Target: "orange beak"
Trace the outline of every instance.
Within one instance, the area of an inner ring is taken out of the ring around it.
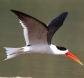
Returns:
[[[68,52],[67,51],[66,56],[72,59],[82,65],[84,64],[75,56],[75,55],[70,52]]]

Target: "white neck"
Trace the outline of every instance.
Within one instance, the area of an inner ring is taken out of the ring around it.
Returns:
[[[53,53],[57,55],[63,55],[67,53],[68,51],[69,50],[64,50],[64,51],[57,49],[57,47],[55,45],[51,44],[50,47]]]

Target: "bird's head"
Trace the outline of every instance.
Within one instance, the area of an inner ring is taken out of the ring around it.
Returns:
[[[82,65],[84,64],[72,53],[67,49],[64,47],[57,46],[53,45],[52,45],[50,46],[52,50],[54,53],[54,54],[59,55],[66,55],[67,57],[72,59]]]

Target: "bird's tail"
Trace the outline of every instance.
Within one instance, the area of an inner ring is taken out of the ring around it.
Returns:
[[[9,59],[17,56],[18,55],[18,51],[22,48],[16,48],[4,47],[6,50],[6,54],[7,58],[3,60],[8,60]]]

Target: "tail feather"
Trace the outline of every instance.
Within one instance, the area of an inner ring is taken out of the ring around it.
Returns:
[[[6,53],[7,57],[5,60],[7,60],[17,56],[19,54],[17,53],[20,48],[16,48],[4,47],[6,49]]]

